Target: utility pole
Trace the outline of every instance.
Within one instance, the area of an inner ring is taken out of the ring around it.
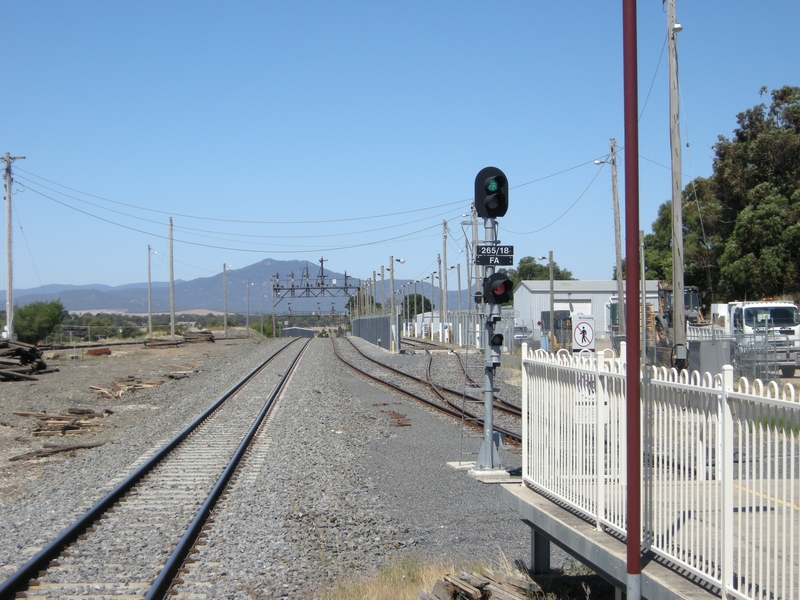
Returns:
[[[471,257],[470,246],[469,241],[465,234],[465,251],[467,288],[468,294],[467,305],[469,309],[470,300],[473,296],[472,289],[472,282]]]
[[[13,315],[14,310],[13,299],[13,246],[12,205],[12,195],[11,191],[13,179],[11,172],[11,164],[16,160],[26,158],[22,156],[13,157],[7,152],[2,159],[5,164],[4,172],[6,191],[6,339],[14,340]]]
[[[430,340],[433,341],[433,319],[434,297],[434,277],[436,274],[436,272],[431,272],[430,276],[431,282],[431,290],[430,295],[431,301],[430,324],[429,332]]]
[[[377,275],[376,271],[373,271],[371,290],[372,294],[372,309],[371,314],[375,314],[377,311]]]
[[[553,253],[552,249],[549,253],[549,266],[550,294],[549,301],[550,305],[549,320],[549,329],[552,341],[552,347],[548,343],[548,351],[553,353],[556,345],[556,336],[554,328],[554,274]]]
[[[224,337],[227,338],[228,323],[227,322],[227,279],[226,272],[227,264],[223,262],[223,315]]]
[[[682,30],[682,26],[676,22],[675,0],[667,0],[669,67],[670,140],[671,150],[672,192],[672,250],[673,272],[673,315],[672,322],[675,353],[675,366],[680,371],[688,366],[688,353],[686,345],[686,324],[684,298],[684,261],[681,174],[682,161],[680,131],[678,66],[677,61],[677,34]]]
[[[438,274],[438,279],[440,284],[439,289],[439,312],[438,310],[439,318],[439,326],[440,332],[443,332],[444,317],[442,312],[444,304],[443,297],[443,283],[442,260],[442,256],[437,254]],[[440,342],[443,342],[443,336],[440,336]]]
[[[474,267],[474,284],[475,296],[477,299],[479,288],[479,284],[482,280],[481,266],[478,265],[475,259],[479,242],[478,231],[478,220],[477,211],[474,204],[471,211],[472,215],[473,240],[471,257]],[[481,307],[480,302],[476,302],[475,329],[476,334],[475,343],[476,349],[482,349],[483,336],[480,332]]]
[[[249,309],[250,285],[250,281],[246,279],[246,326],[247,338],[251,337],[250,336],[249,317]]]
[[[152,339],[153,335],[152,324],[152,313],[151,290],[151,249],[150,245],[147,246],[148,258],[148,337]]]
[[[385,298],[386,300],[385,291],[385,268],[383,264],[381,267],[381,271],[380,275],[381,279],[381,309],[380,314],[383,315],[385,314]]]
[[[276,326],[275,311],[274,288],[274,283],[272,278],[270,278],[271,292],[272,316],[272,337],[275,338],[276,336]]]
[[[616,144],[615,139],[611,137],[610,144],[610,157],[612,180],[612,188],[614,219],[615,237],[616,265],[616,276],[618,292],[618,305],[617,314],[619,333],[621,335],[625,334],[624,303],[624,290],[622,266],[621,231],[619,201],[617,179]]]
[[[390,265],[389,269],[390,273],[390,340],[391,352],[394,353],[400,346],[398,334],[397,339],[395,341],[395,327],[397,322],[395,302],[394,285],[394,256],[389,256]],[[383,268],[382,266],[381,271],[383,280]]]
[[[443,247],[442,254],[442,272],[443,276],[440,282],[440,286],[442,287],[442,309],[444,316],[444,323],[448,324],[448,282],[447,253],[447,221],[443,219],[442,224]]]
[[[412,316],[410,317],[414,319],[414,325],[413,329],[414,333],[414,338],[418,337],[417,336],[417,329],[416,325],[417,321],[416,316],[421,313],[418,308],[418,304],[417,285],[421,280],[414,280],[414,311]],[[424,300],[422,304],[424,310]],[[424,292],[424,283],[423,285],[423,294]],[[424,312],[423,317],[424,319]]]
[[[459,261],[456,265],[457,274],[458,288],[458,305],[459,317],[462,309],[461,294],[461,282],[460,265]]]
[[[476,255],[478,243],[479,243],[478,232],[478,226],[477,213],[474,205],[472,208],[472,238],[473,242],[472,246],[473,250],[470,257],[473,259],[474,273],[473,281],[475,282],[475,292],[477,296],[479,282],[482,281],[481,272],[481,268],[474,259]]]
[[[171,336],[171,341],[175,342],[175,307],[174,284],[173,245],[173,225],[172,216],[169,219],[169,251],[170,273],[170,302],[171,322],[170,326]]]

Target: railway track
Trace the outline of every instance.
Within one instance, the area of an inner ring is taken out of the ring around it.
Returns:
[[[344,358],[337,347],[336,338],[331,338],[334,352],[337,358],[343,363],[357,372],[372,380],[392,388],[402,394],[415,399],[437,410],[461,420],[469,421],[482,428],[483,424],[483,417],[462,409],[464,396],[460,391],[444,386],[437,385],[430,380],[430,366],[432,358],[429,353],[429,361],[426,369],[428,373],[428,380],[423,379],[386,365],[366,355],[349,339],[342,343],[349,349],[355,352],[358,358],[366,361],[399,377],[407,383],[412,382],[434,397],[433,399],[419,393],[411,391],[399,384],[389,380],[386,376],[381,377],[357,366]],[[503,434],[507,439],[521,444],[521,433],[495,424],[494,430]],[[494,404],[497,409],[513,417],[520,418],[520,410],[515,414],[512,409]],[[481,402],[478,398],[467,396],[474,402]]]
[[[124,480],[0,586],[0,598],[13,598],[15,592],[23,592],[26,598],[137,598],[156,599],[173,593],[177,575],[197,544],[203,545],[204,529],[214,526],[207,520],[214,506],[227,487],[308,345],[308,341],[292,340],[264,361],[211,405],[206,411]]]
[[[517,405],[496,396],[494,396],[495,405],[501,410],[507,410],[512,414],[521,417],[521,408]],[[476,381],[470,376],[461,356],[458,352],[453,352],[460,366],[460,368],[465,377],[466,381],[470,387],[481,388],[482,384]]]
[[[422,350],[429,354],[431,349],[442,349],[437,344],[413,338],[402,338],[403,343],[411,346],[415,349]],[[521,410],[519,406],[496,396],[494,396],[495,405],[498,410],[521,417]],[[465,377],[468,387],[474,387],[478,391],[483,388],[483,382],[477,382],[469,375],[461,355],[457,352],[451,352],[456,358],[459,364],[461,370]],[[469,399],[474,401],[476,398],[468,395]]]
[[[414,338],[409,338],[403,337],[401,339],[401,343],[409,346],[415,349],[424,349],[441,348],[437,344]]]

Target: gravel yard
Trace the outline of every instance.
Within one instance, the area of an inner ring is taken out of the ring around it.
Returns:
[[[247,465],[239,487],[218,506],[219,514],[203,553],[218,566],[188,579],[180,597],[272,598],[277,597],[313,598],[340,579],[367,572],[406,552],[427,559],[529,561],[529,530],[500,499],[497,487],[480,483],[445,464],[460,459],[460,424],[358,377],[334,358],[328,339],[314,339],[266,428],[271,441],[258,464]],[[195,344],[176,349],[113,350],[110,356],[46,359],[49,365],[60,363],[61,372],[43,375],[37,382],[0,383],[0,457],[4,475],[0,491],[0,577],[8,575],[107,492],[141,460],[173,436],[239,378],[265,359],[282,340],[219,340],[214,344]],[[32,418],[12,415],[14,411],[61,413],[78,406],[111,413],[97,420],[97,430],[76,437],[31,437]],[[357,344],[369,354],[394,366],[424,372],[425,354],[390,355],[357,339]],[[9,461],[12,457],[40,449],[44,443],[69,444],[106,441],[103,446],[56,454],[42,459]],[[165,383],[108,399],[91,390],[128,377]],[[519,372],[502,367],[495,378],[504,399],[519,398]],[[518,466],[521,457],[512,449],[502,449],[503,466]],[[403,414],[411,426],[394,428],[391,412]],[[553,567],[569,566],[569,558],[554,552]],[[461,374],[443,384],[457,386],[464,382]]]

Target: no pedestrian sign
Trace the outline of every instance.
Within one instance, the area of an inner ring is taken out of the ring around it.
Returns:
[[[573,352],[577,352],[584,350],[595,351],[594,319],[592,315],[576,315],[573,319]]]

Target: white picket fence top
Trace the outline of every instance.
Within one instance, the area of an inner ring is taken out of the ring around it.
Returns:
[[[800,551],[800,407],[794,387],[741,379],[734,385],[732,368],[727,365],[719,376],[651,367],[643,373],[640,399],[642,419],[642,538],[644,546],[677,566],[722,589],[724,594],[743,599],[799,599]],[[575,355],[562,351],[555,355],[523,346],[523,478],[527,485],[578,511],[615,535],[626,534],[626,364],[610,352]]]

